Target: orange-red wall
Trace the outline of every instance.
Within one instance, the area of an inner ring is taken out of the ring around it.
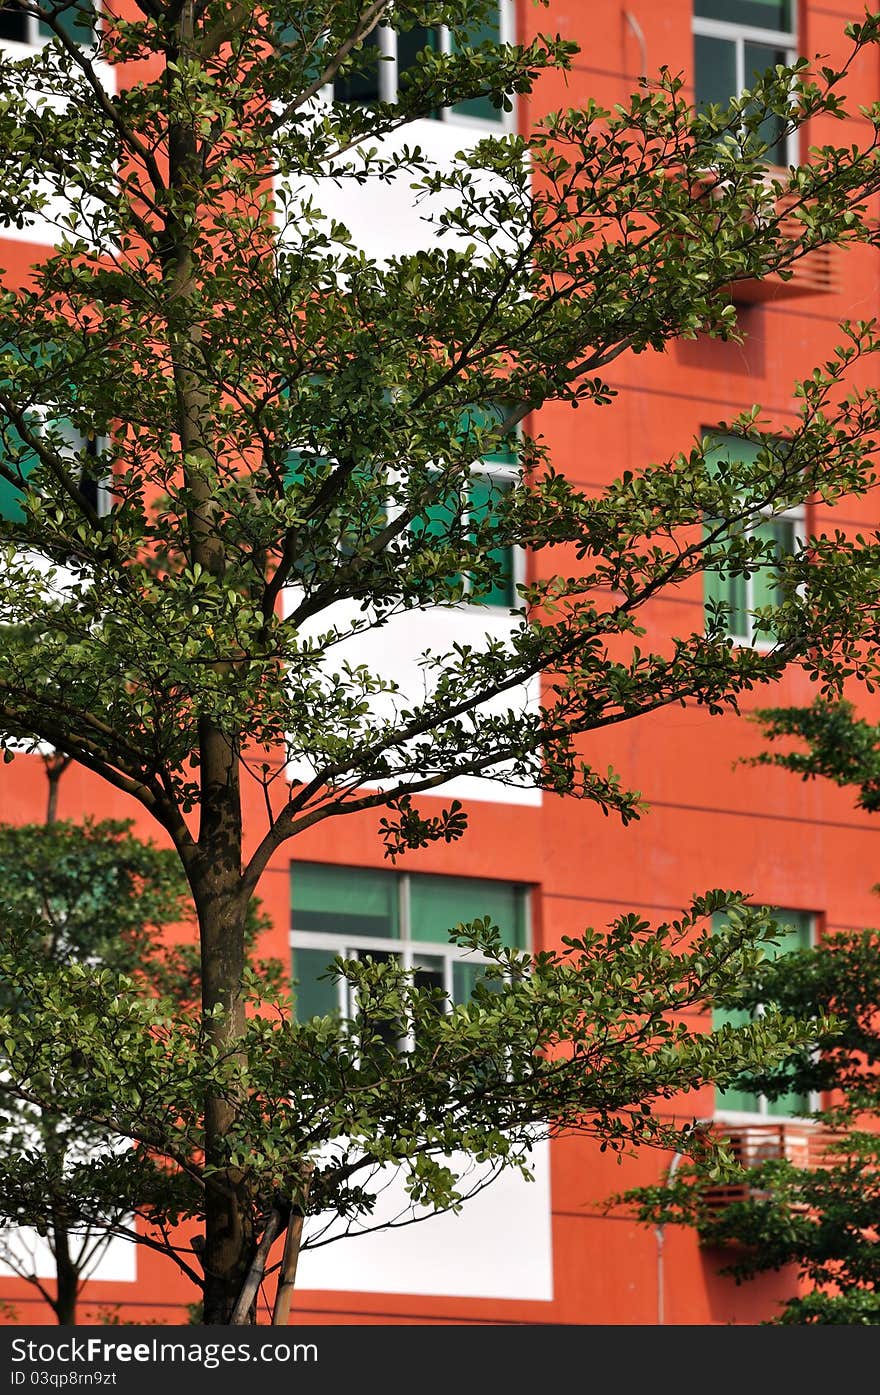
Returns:
[[[710,887],[737,887],[759,902],[813,911],[827,929],[866,925],[876,921],[877,823],[855,811],[849,794],[823,784],[804,784],[783,772],[734,765],[760,745],[748,712],[769,702],[809,702],[808,680],[795,672],[775,691],[745,697],[742,717],[713,718],[694,706],[672,709],[586,741],[586,753],[602,768],[611,763],[649,801],[650,813],[627,830],[589,805],[547,796],[541,808],[473,804],[469,836],[461,845],[436,847],[411,858],[412,869],[509,879],[535,885],[533,928],[537,947],[559,945],[560,939],[630,908],[656,919],[677,912],[692,894]],[[602,1209],[609,1194],[635,1182],[660,1180],[671,1157],[647,1153],[618,1166],[581,1139],[556,1143],[553,1156],[554,1301],[550,1304],[304,1292],[296,1296],[293,1319],[312,1322],[411,1321],[648,1324],[658,1321],[658,1286],[668,1323],[753,1323],[771,1316],[775,1302],[794,1288],[790,1273],[739,1287],[718,1276],[719,1257],[700,1251],[692,1234],[669,1228],[663,1236]],[[547,407],[538,422],[558,467],[586,490],[600,489],[612,476],[683,449],[707,426],[762,401],[772,422],[784,425],[794,413],[793,383],[832,349],[839,318],[872,316],[878,304],[875,254],[859,251],[840,258],[841,293],[773,301],[743,311],[746,345],[696,342],[613,364],[608,376],[620,394],[612,406],[578,411]],[[643,30],[649,73],[663,64],[688,72],[691,49],[689,1],[554,0],[547,12],[520,0],[520,23],[573,36],[584,46],[567,79],[548,75],[521,114],[525,122],[556,106],[577,104],[590,95],[609,104],[632,91],[642,66],[641,48],[623,13],[629,8]],[[121,1302],[130,1321],[185,1321],[181,1305],[195,1298],[164,1261],[142,1250],[135,1296],[128,1285],[92,1284],[85,1295],[84,1318],[99,1304]],[[297,858],[381,867],[383,861],[373,820],[344,819],[300,837]],[[142,812],[86,774],[71,769],[62,781],[59,815],[131,815],[144,833],[159,837]],[[33,759],[19,758],[0,775],[2,817],[17,821],[40,817],[44,799],[41,772]],[[800,6],[801,52],[840,51],[842,28],[853,12],[838,0]],[[276,858],[259,892],[275,924],[265,949],[287,959],[290,848]],[[701,589],[696,584],[655,608],[656,632],[700,625]],[[52,1315],[14,1280],[0,1280],[0,1299],[14,1301],[21,1322],[49,1321]],[[871,499],[842,507],[834,519],[852,530],[876,521],[877,504]],[[852,105],[877,96],[878,74],[873,60],[853,74]],[[711,1091],[705,1090],[679,1107],[698,1116],[712,1114]],[[854,129],[834,124],[810,133],[810,140],[847,140]],[[262,812],[255,800],[246,817],[257,837]]]

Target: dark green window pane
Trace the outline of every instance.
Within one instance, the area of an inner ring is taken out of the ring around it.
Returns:
[[[489,476],[476,475],[472,478],[469,493],[469,516],[473,531],[487,523],[491,526],[500,501],[513,487],[511,481]],[[487,605],[506,607],[512,606],[516,599],[513,572],[513,551],[509,545],[501,545],[489,550],[489,556],[500,570],[490,588],[481,590],[475,598]]]
[[[463,439],[475,430],[499,429],[510,408],[510,403],[495,402],[485,405],[471,405],[466,408],[459,418]],[[482,451],[478,458],[494,463],[512,466],[516,466],[518,458],[516,449],[512,446],[506,446],[493,451]]]
[[[313,527],[305,530],[307,539],[301,542],[299,551],[292,565],[292,573],[305,584],[316,581],[320,573],[326,574],[327,569],[335,557],[335,548],[330,537],[326,536],[322,539],[317,528]],[[306,485],[316,487],[320,478],[326,473],[326,462],[324,458],[293,448],[287,455],[284,466],[285,487]]]
[[[412,960],[413,977],[415,986],[420,989],[427,990],[438,990],[442,993],[445,989],[444,964],[443,959],[435,956],[416,954]]]
[[[372,1010],[369,1016],[369,1035],[379,1042],[381,1049],[395,1055],[403,1050],[406,1034],[406,1023],[395,1016],[375,1017]],[[356,951],[356,957],[361,961],[376,964],[400,963],[400,957],[391,951],[373,950]],[[356,1022],[360,1016],[360,1027],[364,1027],[364,1019],[362,1013],[362,1005],[358,1002],[356,990],[352,990],[351,997],[350,1014]],[[374,1043],[370,1053],[376,1048]],[[368,1068],[364,1062],[362,1068]]]
[[[488,96],[480,96],[454,104],[450,109],[458,115],[501,123],[504,119],[504,112],[493,105]],[[489,43],[497,45],[500,41],[500,24],[498,12],[487,20],[474,25],[467,33],[466,42],[469,47],[477,47],[483,43]],[[455,52],[459,46],[453,34],[451,40],[451,52]]]
[[[293,1008],[295,1020],[304,1022],[315,1016],[327,1016],[336,1014],[339,1009],[339,988],[337,979],[323,977],[334,955],[326,949],[315,950],[298,948],[293,949],[292,973],[294,981],[293,994]]]
[[[726,106],[736,93],[736,46],[731,40],[701,35],[694,35],[694,63],[695,103],[698,108],[713,104]]]
[[[728,628],[731,635],[742,638],[750,634],[748,611],[772,603],[776,598],[769,565],[751,574],[751,603],[749,603],[749,583],[744,576],[730,576],[721,568],[704,571],[704,596],[706,601],[724,601],[728,607]],[[707,469],[711,475],[717,475],[726,462],[753,463],[762,450],[758,444],[736,436],[723,436],[706,454]],[[779,555],[795,551],[795,525],[791,519],[769,519],[753,527],[754,535],[775,544],[774,551]],[[707,522],[706,533],[711,525]]]
[[[756,1094],[733,1088],[724,1090],[716,1088],[715,1095],[715,1106],[717,1111],[732,1111],[748,1113],[759,1113],[761,1106],[760,1097]],[[730,1009],[714,1008],[712,1015],[712,1031],[717,1031],[725,1024],[736,1028],[747,1025],[751,1020],[751,1015],[746,1009]]]
[[[323,522],[320,531],[315,522],[307,531],[308,543],[301,543],[300,552],[293,564],[293,572],[304,582],[313,581],[340,563],[351,558],[361,545],[385,525],[387,518],[384,508],[386,472],[383,466],[381,473],[360,465],[354,470],[338,505]],[[286,487],[307,485],[317,491],[328,471],[329,463],[326,457],[292,448],[287,455],[283,470]]]
[[[780,931],[777,945],[767,947],[768,957],[777,958],[796,951],[810,947],[812,918],[808,913],[790,910],[774,909],[773,914]],[[807,1095],[790,1092],[773,1100],[767,1099],[767,1114],[776,1117],[808,1114],[809,1110],[809,1099]]]
[[[762,449],[757,443],[736,435],[719,435],[706,453],[706,463],[709,474],[714,477],[720,474],[723,463],[752,463],[756,461]],[[712,433],[706,432],[707,437]]]
[[[6,428],[6,439],[9,450],[7,463],[21,473],[22,477],[26,479],[39,462],[37,456],[29,447],[25,446],[17,430],[10,423]],[[20,522],[24,520],[21,491],[11,482],[4,478],[0,478],[0,517],[12,522]],[[35,422],[37,418],[28,418]]]
[[[776,557],[793,554],[796,549],[795,525],[791,519],[769,519],[754,528],[753,535],[770,544]],[[774,578],[772,566],[768,564],[753,575],[752,581],[753,609],[779,603],[781,599],[778,580]],[[774,634],[771,628],[756,625],[756,632],[760,637],[769,638]]]
[[[726,572],[721,568],[710,568],[703,572],[704,600],[707,606],[709,602],[723,603],[726,608],[728,634],[743,638],[748,632],[747,579],[741,575],[733,575]],[[704,530],[704,536],[708,536],[712,526],[707,524]]]
[[[435,26],[417,25],[407,31],[398,33],[397,40],[397,64],[398,80],[416,65],[420,53],[426,50],[437,52],[440,46],[439,32]]]
[[[773,908],[772,915],[778,926],[778,935],[776,945],[766,945],[765,952],[768,958],[774,959],[799,950],[809,948],[811,944],[811,934],[812,920],[811,913],[778,908]]]
[[[505,883],[479,879],[421,875],[410,878],[410,932],[413,940],[447,943],[449,930],[458,924],[489,916],[499,928],[504,945],[521,949],[525,943],[525,902],[523,889]]]
[[[435,538],[444,543],[459,545],[462,539],[462,510],[460,497],[457,491],[452,490],[444,497],[428,505],[420,516],[414,518],[411,526],[414,534],[419,537]]]
[[[334,84],[334,99],[342,103],[367,104],[379,101],[379,66],[382,60],[379,56],[379,43],[378,32],[375,28],[355,51],[352,56],[362,70],[352,72],[342,77],[337,77]]]
[[[416,538],[424,538],[430,547],[432,539],[437,547],[450,546],[455,548],[461,545],[463,534],[462,507],[460,496],[457,491],[450,491],[445,497],[427,506],[423,513],[411,521],[411,530]],[[461,580],[459,573],[450,573],[442,580],[451,587]]]
[[[745,47],[745,63],[746,85],[752,87],[755,78],[767,70],[787,62],[787,53],[778,47],[746,42]],[[786,164],[786,156],[783,119],[779,115],[768,114],[759,127],[760,138],[768,145],[767,159],[778,164]]]
[[[755,27],[760,27],[785,32],[791,32],[793,20],[793,0],[694,0],[694,16],[719,20]]]
[[[337,934],[341,937],[362,936],[397,938],[399,934],[398,899],[398,877],[393,873],[379,870],[339,867],[322,864],[295,863],[292,867],[291,886],[292,908],[292,924],[294,931],[307,931]]]
[[[72,0],[58,15],[59,26],[65,35],[74,42],[84,45],[90,45],[94,41],[95,11],[91,0]],[[42,36],[50,36],[53,31],[44,21],[39,21],[39,31]]]
[[[467,1003],[473,995],[478,984],[482,983],[490,992],[501,992],[504,986],[503,980],[496,977],[486,977],[486,966],[478,962],[454,961],[453,966],[453,1001],[457,1004]]]
[[[764,953],[767,959],[774,959],[810,946],[812,919],[810,913],[772,907],[772,915],[778,926],[777,944],[764,944]],[[734,1089],[716,1090],[716,1110],[761,1113],[762,1101],[758,1095]],[[769,1116],[778,1117],[802,1116],[809,1112],[809,1099],[807,1095],[788,1093],[773,1100],[767,1098],[765,1111]],[[751,1020],[750,1013],[744,1009],[713,1008],[712,1020],[713,1030],[717,1030],[724,1022],[739,1027]],[[725,924],[724,914],[713,916],[713,927],[719,929]]]
[[[28,42],[28,17],[17,4],[11,3],[0,8],[0,39],[15,42],[24,43]]]
[[[399,89],[403,78],[406,87],[405,76],[415,67],[420,53],[425,51],[440,52],[440,30],[435,26],[418,25],[411,29],[397,35],[397,77]],[[439,119],[441,115],[439,109],[424,114],[430,119]]]

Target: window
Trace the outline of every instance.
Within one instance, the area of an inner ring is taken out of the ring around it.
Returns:
[[[347,982],[321,977],[336,954],[349,958],[396,959],[404,968],[414,970],[416,986],[441,988],[453,1003],[467,1002],[483,973],[484,958],[448,941],[447,931],[456,924],[489,915],[500,930],[504,945],[524,949],[527,937],[527,888],[498,881],[406,873],[308,863],[293,863],[291,872],[292,944],[295,1016],[302,1021],[316,1015],[354,1015]]]
[[[27,13],[13,0],[9,0],[0,9],[0,41],[4,41],[35,45],[45,39],[52,37],[53,31],[46,23]],[[83,45],[89,45],[94,42],[95,12],[92,0],[68,0],[67,4],[58,5],[58,20],[61,29],[68,37]]]
[[[414,537],[433,547],[445,544],[459,548],[464,539],[492,541],[503,502],[519,479],[518,455],[514,449],[502,449],[488,454],[473,465],[467,488],[457,489],[429,505],[410,527]],[[345,561],[365,538],[382,526],[395,511],[389,500],[382,503],[382,476],[375,476],[375,488],[367,493],[358,513],[352,516],[348,497],[329,516],[325,525],[309,528],[294,568],[299,581],[308,588],[320,580],[335,557]],[[472,576],[451,576],[449,582],[462,584],[464,602],[508,610],[517,604],[516,584],[523,579],[522,550],[500,540],[497,546],[486,550],[496,569],[490,581],[478,587]],[[286,457],[284,472],[288,485],[314,485],[316,491],[333,462],[324,455],[293,447]],[[501,421],[504,409],[502,404],[487,410],[470,408],[463,418],[463,430],[492,427]],[[368,466],[357,466],[356,475],[364,482],[368,476]]]
[[[400,34],[386,27],[376,27],[360,47],[367,60],[364,72],[356,72],[337,80],[333,86],[333,99],[340,102],[367,104],[378,101],[395,102],[408,73],[414,69],[422,52],[450,53],[455,51],[455,41],[447,25],[418,25]],[[506,113],[493,106],[488,96],[479,96],[431,113],[432,118],[447,121],[459,118],[489,122],[502,126],[506,124]],[[485,42],[511,41],[512,25],[509,0],[498,0],[497,14],[489,21],[474,25],[469,34],[469,47],[476,47]]]
[[[773,644],[773,634],[767,627],[759,627],[755,617],[756,610],[779,601],[779,591],[772,564],[767,562],[749,575],[727,573],[720,569],[707,569],[704,573],[704,603],[721,603],[726,607],[729,635],[744,645]],[[804,520],[803,507],[775,513],[769,509],[763,521],[747,526],[748,535],[770,544],[774,557],[796,554],[804,538]],[[706,458],[710,471],[726,460],[753,462],[760,453],[760,447],[755,443],[736,436],[720,436]]]
[[[467,488],[450,492],[445,498],[432,504],[411,525],[415,537],[438,543],[446,542],[454,546],[463,539],[475,540],[478,530],[483,537],[496,531],[502,504],[519,479],[517,453],[511,449],[500,449],[486,455],[472,466]],[[488,549],[488,555],[496,565],[495,576],[489,584],[478,587],[472,576],[452,577],[451,581],[462,580],[465,601],[498,608],[510,608],[517,604],[517,583],[522,580],[522,553],[519,549],[499,539],[498,546]],[[503,404],[487,409],[468,408],[463,429],[489,427],[500,423],[504,410]]]
[[[726,1090],[716,1090],[715,1103],[716,1113],[757,1115],[763,1118],[806,1116],[810,1110],[810,1098],[806,1095],[788,1093],[772,1100],[765,1096],[731,1088]],[[806,912],[772,908],[771,912],[779,927],[778,943],[765,945],[765,953],[768,958],[774,958],[810,947],[813,937],[813,917]],[[713,1010],[713,1031],[726,1023],[736,1026],[744,1025],[762,1012],[760,1006],[753,1015],[746,1009],[725,1009],[717,1008]],[[725,915],[713,916],[713,929],[721,929],[725,922]]]
[[[696,105],[725,104],[751,84],[756,74],[780,64],[791,64],[796,56],[796,38],[794,30],[794,0],[694,0],[694,76]],[[768,158],[772,163],[786,165],[797,160],[795,136],[783,137],[781,117],[769,115],[761,125],[761,135],[768,145]]]
[[[78,477],[79,490],[100,516],[105,516],[110,510],[110,495],[106,480],[100,477],[100,457],[106,446],[105,440],[92,434],[84,435],[65,417],[51,422],[61,439],[60,446],[62,455],[74,475]],[[13,522],[21,522],[24,518],[20,491],[8,480],[0,477],[0,517]],[[36,454],[23,443],[14,428],[7,426],[7,436],[15,456],[15,462],[23,480],[27,478],[38,463]],[[26,415],[33,426],[47,419],[45,413],[35,409]]]

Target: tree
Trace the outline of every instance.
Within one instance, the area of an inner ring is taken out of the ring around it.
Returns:
[[[810,1287],[788,1299],[776,1321],[782,1324],[880,1325],[880,1262],[877,1251],[877,1226],[880,1219],[880,1073],[880,933],[875,928],[828,935],[817,946],[763,962],[739,984],[727,1005],[742,1009],[780,1011],[812,1029],[812,1040],[777,1068],[745,1077],[739,1087],[775,1099],[786,1094],[824,1094],[829,1107],[815,1111],[815,1122],[827,1131],[827,1139],[812,1168],[781,1157],[748,1169],[732,1168],[727,1179],[747,1185],[746,1197],[718,1210],[711,1192],[718,1179],[701,1164],[683,1166],[672,1188],[635,1190],[630,1196],[645,1219],[694,1225],[706,1244],[736,1245],[734,1257],[724,1270],[739,1282],[790,1264]],[[809,707],[761,708],[753,715],[773,748],[748,759],[748,764],[780,766],[808,780],[823,777],[856,791],[856,805],[871,812],[878,808],[878,727],[859,716],[851,701],[816,701]]]
[[[731,1006],[770,1008],[812,1027],[812,1041],[774,1069],[747,1074],[737,1087],[775,1098],[788,1092],[833,1091],[831,1107],[815,1113],[821,1145],[811,1167],[799,1166],[796,1159],[778,1157],[748,1168],[684,1162],[669,1187],[635,1189],[623,1198],[645,1221],[693,1226],[706,1246],[733,1246],[722,1272],[742,1282],[768,1271],[793,1265],[801,1283],[773,1321],[782,1324],[877,1325],[880,1321],[880,1259],[877,1252],[877,1226],[880,1215],[880,1136],[875,1129],[880,1111],[878,1009],[880,1002],[880,935],[876,929],[831,935],[818,946],[762,963],[727,1000]],[[741,1197],[720,1207],[716,1203],[718,1181],[744,1189]]]
[[[21,949],[33,963],[51,965],[100,963],[115,972],[136,973],[149,990],[189,978],[192,999],[193,956],[162,944],[162,930],[191,914],[186,884],[173,851],[156,849],[132,836],[129,823],[107,821],[80,825],[55,821],[45,825],[0,826],[0,858],[5,916],[21,926]],[[73,1324],[83,1282],[99,1262],[115,1232],[128,1218],[109,1201],[106,1214],[81,1227],[70,1224],[70,1172],[107,1141],[101,1130],[52,1110],[49,1092],[44,1093],[42,1111],[23,1105],[0,1084],[0,1105],[5,1120],[0,1139],[0,1170],[3,1180],[0,1214],[0,1253],[5,1263],[40,1292],[61,1324]],[[55,1269],[55,1292],[40,1279],[32,1251],[15,1232],[23,1207],[33,1216],[51,1251]],[[4,983],[0,996],[5,1008],[27,1014],[27,1004]],[[35,1187],[40,1200],[38,1218],[27,1191]]]
[[[50,753],[42,755],[48,787],[46,823],[18,825],[0,824],[0,864],[5,918],[18,928],[20,950],[31,963],[45,966],[94,965],[114,974],[126,974],[148,995],[172,1001],[182,1010],[198,1001],[198,955],[192,940],[192,904],[176,853],[134,837],[130,821],[85,819],[81,824],[56,819],[58,785],[67,762]],[[103,1167],[120,1146],[92,1121],[63,1115],[44,1081],[39,1110],[6,1091],[0,1081],[0,1103],[4,1125],[0,1137],[0,1258],[20,1277],[37,1289],[62,1325],[74,1324],[83,1284],[96,1269],[114,1237],[131,1235],[132,1217],[106,1187],[101,1211],[81,1212],[79,1172],[93,1160]],[[25,1241],[19,1229],[25,1215],[48,1244],[55,1269],[55,1292],[41,1280],[33,1246]],[[19,1029],[34,1005],[6,982],[0,988],[0,1001]],[[257,968],[266,983],[279,983],[280,964],[265,960]],[[249,947],[265,924],[253,902],[248,939]],[[169,939],[170,928],[176,927],[177,939]]]
[[[602,371],[622,353],[659,349],[676,337],[739,335],[726,287],[739,279],[788,274],[817,245],[873,239],[864,200],[878,188],[879,107],[863,115],[863,145],[824,146],[782,179],[769,172],[760,121],[771,110],[785,127],[844,115],[846,71],[879,37],[877,16],[849,27],[851,53],[839,69],[776,68],[728,108],[693,114],[668,72],[612,113],[590,104],[551,115],[535,133],[484,139],[447,174],[415,147],[382,138],[449,104],[482,96],[498,109],[574,53],[566,39],[541,36],[520,45],[476,41],[488,0],[284,0],[264,5],[141,0],[134,21],[108,5],[93,46],[70,30],[71,5],[22,4],[54,37],[26,59],[3,58],[1,217],[19,226],[33,216],[58,219],[58,243],[25,284],[0,295],[0,474],[18,501],[6,521],[0,721],[11,754],[39,738],[141,803],[175,846],[193,895],[200,939],[201,1016],[172,1020],[101,972],[72,964],[37,982],[14,934],[4,968],[21,991],[53,1003],[41,1025],[68,1064],[64,1107],[135,1143],[125,1159],[164,1214],[201,1216],[205,1322],[253,1313],[242,1297],[276,1228],[306,1204],[317,1212],[370,1204],[362,1194],[320,1159],[321,1121],[358,1137],[358,1092],[373,1038],[360,1021],[356,1051],[334,1023],[293,1025],[248,1006],[245,913],[269,859],[287,841],[332,819],[375,810],[388,855],[465,834],[466,810],[432,812],[417,800],[464,773],[589,799],[626,821],[638,816],[638,795],[590,762],[579,738],[676,702],[722,712],[796,662],[832,691],[849,672],[870,673],[878,557],[873,544],[821,536],[782,559],[748,523],[818,492],[827,501],[871,488],[877,398],[853,382],[878,345],[870,325],[847,325],[837,352],[798,386],[802,418],[784,438],[764,428],[757,408],[730,426],[757,448],[746,462],[707,465],[707,441],[587,498],[558,474],[538,438],[518,430],[548,400],[583,408],[613,399]],[[457,1142],[500,1165],[518,1128],[588,1126],[606,1143],[650,1137],[649,1101],[682,1076],[636,1027],[645,1050],[581,1089],[578,1114],[566,1064],[590,1022],[566,1001],[567,974],[590,974],[593,941],[558,959],[509,962],[479,938],[508,979],[473,1008],[498,1051],[531,1064],[510,1110],[469,1079],[487,1108],[478,1127],[436,1135],[424,1082],[409,1116],[394,1091],[420,1054],[386,1050],[400,1023],[417,1044],[457,1027],[449,1069],[460,1069],[469,1018],[423,1014],[416,986],[340,965],[384,1018],[381,1129],[365,1124],[360,1146],[407,1169],[414,1196],[448,1205],[455,1189],[437,1158]],[[425,650],[415,692],[405,692],[381,664],[382,639],[403,616],[484,601],[502,577],[499,548],[526,547],[541,564],[515,595],[507,638]],[[714,567],[743,574],[772,567],[780,603],[757,617],[768,648],[733,647],[718,606],[707,629],[643,651],[643,617],[655,597]],[[321,182],[403,179],[440,203],[430,249],[378,263],[359,253],[347,229],[320,216]],[[168,1107],[148,1128],[100,1069],[101,1095],[87,1089],[56,1037],[91,1003]],[[324,100],[328,86],[376,73],[378,22],[413,38],[439,22],[451,30],[451,52],[422,48],[393,103]],[[484,510],[466,508],[472,462],[516,448],[523,480]],[[610,938],[624,956],[642,950],[623,983],[650,983],[654,940],[628,922]],[[261,787],[267,816],[256,846],[242,846],[241,781]],[[9,1088],[36,1098],[29,1062],[44,1057],[36,1039],[28,1057],[8,1046]],[[323,1095],[280,1106],[281,1061],[290,1081],[315,1068]],[[548,975],[545,1021],[533,998]],[[522,696],[543,676],[541,701]]]

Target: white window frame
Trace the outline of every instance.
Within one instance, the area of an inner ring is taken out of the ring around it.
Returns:
[[[769,1110],[770,1098],[761,1094],[757,1094],[758,1111],[750,1111],[716,1108],[712,1117],[718,1122],[727,1125],[745,1126],[758,1123],[777,1123],[781,1125],[786,1123],[807,1124],[814,1122],[809,1115],[787,1114],[771,1114]],[[777,910],[793,911],[809,917],[809,947],[813,948],[817,939],[817,916],[814,912],[792,907],[768,907],[769,911]],[[818,1110],[821,1104],[821,1095],[815,1091],[809,1091],[808,1096],[808,1112]],[[763,1018],[767,1008],[762,1004],[757,1004],[753,1014],[753,1020]]]
[[[799,54],[796,31],[785,31],[702,17],[693,15],[693,36],[721,39],[732,42],[735,49],[735,72],[736,90],[731,94],[731,98],[738,96],[749,85],[750,75],[746,75],[745,60],[745,44],[751,42],[778,47],[785,50],[785,59],[787,66],[793,64]],[[798,132],[793,131],[786,137],[785,152],[787,164],[796,164],[798,160]],[[798,0],[793,0],[794,7]]]
[[[397,33],[389,27],[378,25],[377,32],[379,53],[378,80],[379,100],[384,103],[395,104],[398,92]],[[478,128],[487,132],[508,133],[517,130],[517,115],[516,94],[510,93],[512,111],[499,111],[499,119],[491,120],[458,113],[449,108],[440,109],[436,118],[427,118],[445,124],[467,128]],[[515,0],[497,0],[499,20],[499,42],[504,43],[515,43],[516,28]],[[439,24],[439,53],[448,54],[451,50],[451,34],[448,26]],[[328,84],[322,91],[324,100],[332,104],[334,100],[333,84]]]

